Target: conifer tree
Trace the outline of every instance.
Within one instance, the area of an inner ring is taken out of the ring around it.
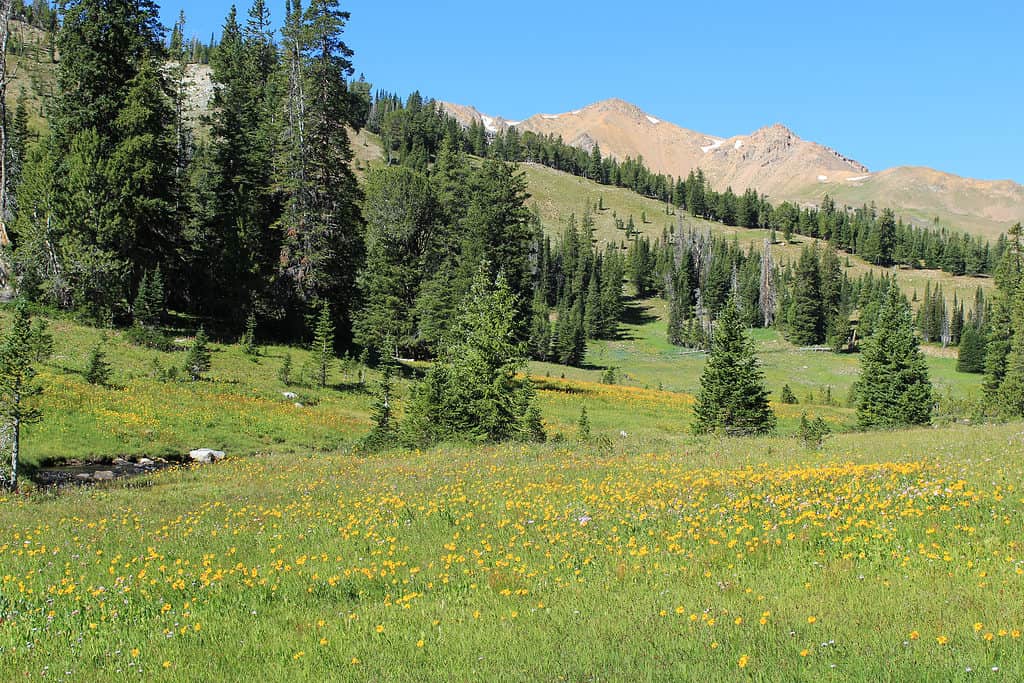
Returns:
[[[860,361],[861,373],[856,385],[858,423],[865,428],[925,424],[930,423],[933,399],[927,364],[914,331],[909,307],[896,286],[891,286],[881,309],[872,336],[865,341]]]
[[[361,196],[351,164],[353,156],[346,127],[353,123],[353,109],[346,79],[354,73],[350,60],[353,53],[340,38],[350,14],[339,10],[337,0],[313,0],[303,13],[299,0],[293,2],[283,27],[285,64],[288,86],[280,168],[283,176],[279,185],[284,194],[284,209],[278,224],[285,237],[279,261],[298,305],[290,306],[294,319],[303,306],[322,299],[334,302],[334,326],[344,343],[349,342],[350,326],[356,300],[356,276],[363,260],[362,219],[358,204]],[[305,321],[296,319],[291,322],[300,327]]]
[[[734,296],[730,296],[723,308],[713,332],[710,352],[701,377],[701,387],[694,410],[696,419],[692,426],[693,431],[699,434],[720,431],[728,435],[770,434],[775,428],[776,418],[770,407],[762,372],[750,341],[745,334]]]
[[[371,171],[366,177],[364,211],[366,222],[366,262],[358,278],[363,304],[356,316],[354,328],[356,342],[382,354],[398,348],[400,352],[415,355],[426,346],[419,337],[416,303],[422,292],[425,282],[436,270],[448,247],[442,240],[443,235],[440,225],[440,211],[432,185],[425,174],[403,166],[395,166]],[[390,342],[393,348],[384,349],[385,342]]]
[[[290,386],[292,382],[292,357],[290,353],[285,353],[280,367],[278,371],[278,379],[287,386]]]
[[[530,410],[534,403],[532,383],[516,376],[526,361],[525,344],[518,340],[515,318],[519,307],[509,285],[501,275],[492,285],[490,264],[482,263],[478,271],[448,341],[442,348],[440,356],[416,391],[403,427],[408,441],[418,444],[449,438],[468,438],[478,441],[499,441],[524,436],[526,431],[533,430]]]
[[[103,340],[95,345],[90,353],[86,370],[84,376],[87,382],[94,385],[105,386],[109,383],[111,372],[111,368],[110,364],[106,359],[106,355],[103,349]]]
[[[256,338],[256,316],[254,312],[250,312],[246,320],[245,328],[241,340],[241,345],[245,354],[249,355],[259,355],[259,347]]]
[[[390,442],[394,436],[392,396],[393,388],[392,384],[393,366],[392,362],[385,362],[381,369],[382,373],[378,392],[373,407],[372,417],[374,421],[372,438],[375,443],[381,444]]]
[[[335,338],[335,328],[331,313],[331,308],[327,300],[322,300],[314,332],[314,337],[311,350],[314,357],[315,381],[321,388],[326,387],[332,363],[334,358]]]
[[[135,300],[132,307],[133,322],[144,327],[153,328],[159,327],[164,309],[164,291],[162,274],[159,268],[153,271],[147,271],[143,273]]]
[[[774,240],[765,238],[762,252],[758,307],[763,327],[771,327],[774,322],[777,304],[777,296],[773,260],[771,254],[771,246]]]
[[[577,428],[578,440],[582,443],[589,440],[591,433],[590,421],[586,410],[586,406],[583,404],[580,415],[577,421]]]
[[[972,324],[967,324],[962,331],[958,352],[958,359],[956,369],[961,372],[972,373],[983,373],[985,369],[985,355],[986,341],[984,333]]]
[[[19,301],[15,308],[13,318],[0,346],[0,433],[4,437],[0,442],[10,448],[11,470],[6,482],[10,490],[17,492],[21,449],[21,426],[39,421],[43,415],[31,400],[43,390],[35,383],[36,372],[33,364],[36,342],[25,301]]]
[[[199,381],[211,367],[211,353],[209,347],[209,340],[203,327],[200,327],[196,334],[185,360],[185,371],[192,381]]]
[[[805,247],[801,252],[795,278],[788,329],[790,340],[798,346],[807,346],[821,343],[824,339],[824,323],[818,253],[816,247],[812,249]]]

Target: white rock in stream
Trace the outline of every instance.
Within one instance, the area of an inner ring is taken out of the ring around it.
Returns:
[[[222,460],[225,456],[225,452],[211,449],[209,448],[201,448],[190,451],[189,455],[190,459],[196,462],[204,464],[209,464],[213,462]]]

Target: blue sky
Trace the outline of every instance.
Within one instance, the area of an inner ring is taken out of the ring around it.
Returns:
[[[1024,7],[1018,0],[961,2],[902,0],[735,2],[628,2],[537,0],[494,2],[351,0],[340,5],[353,14],[344,38],[356,54],[354,64],[376,86],[406,94],[416,88],[427,96],[473,105],[484,112],[518,120],[534,113],[568,111],[607,97],[622,97],[658,117],[704,133],[729,137],[780,121],[805,138],[826,144],[876,170],[896,165],[923,165],[971,177],[1024,181]],[[207,39],[212,31],[218,33],[230,3],[219,0],[163,0],[164,24],[172,24],[180,8],[188,15],[187,33]],[[275,24],[280,24],[284,0],[270,0]],[[249,0],[242,0],[238,12],[246,12]]]

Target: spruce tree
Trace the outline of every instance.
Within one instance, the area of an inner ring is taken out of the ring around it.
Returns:
[[[20,300],[15,308],[13,318],[0,346],[0,430],[4,437],[0,442],[10,448],[11,471],[6,481],[8,488],[13,491],[17,491],[21,448],[21,426],[40,421],[42,414],[31,400],[43,391],[35,381],[36,373],[33,363],[36,345],[26,304]]]
[[[799,346],[815,345],[824,341],[825,323],[824,318],[818,253],[816,248],[812,249],[806,247],[802,249],[795,277],[789,324],[789,338],[792,343]]]
[[[256,340],[256,316],[254,312],[250,312],[246,320],[245,328],[241,340],[241,345],[244,353],[254,356],[259,355],[259,347]]]
[[[696,419],[692,426],[693,431],[699,434],[720,431],[728,435],[770,434],[775,428],[776,418],[769,405],[768,393],[752,344],[745,334],[734,295],[730,295],[713,330],[711,349],[701,377],[701,387],[694,410]]]
[[[589,440],[591,435],[591,429],[589,417],[586,410],[586,406],[583,404],[580,415],[577,421],[577,434],[579,442],[583,443]]]
[[[1011,322],[1012,336],[1009,343],[1009,351],[1006,358],[1006,367],[1004,377],[998,391],[998,403],[1002,413],[1012,417],[1019,417],[1024,416],[1024,286],[1019,284],[1016,291],[1011,304]]]
[[[162,275],[160,269],[152,271],[146,271],[143,275],[132,308],[133,320],[135,324],[150,328],[155,328],[159,326],[162,318],[164,307],[164,291]]]
[[[203,327],[200,327],[196,334],[192,344],[186,357],[184,368],[186,373],[192,381],[199,381],[211,367],[211,355],[209,347],[209,340]]]
[[[353,72],[350,58],[353,54],[341,38],[350,13],[339,10],[337,0],[313,0],[304,13],[299,2],[293,4],[282,31],[284,62],[288,89],[279,167],[284,177],[278,185],[284,195],[284,209],[277,226],[285,236],[279,260],[292,295],[306,306],[317,300],[334,301],[334,328],[347,344],[356,295],[356,276],[363,261],[362,217],[359,205],[361,195],[351,163],[353,156],[347,129],[353,122],[354,110],[346,82]],[[291,306],[292,311],[302,310],[302,305]],[[306,321],[292,320],[297,327]]]
[[[385,445],[393,441],[395,435],[394,414],[392,403],[393,385],[392,386],[393,364],[387,361],[381,368],[382,374],[377,395],[373,405],[372,414],[374,426],[367,440],[374,446]]]
[[[926,360],[919,347],[919,340],[915,334],[909,307],[896,286],[891,286],[880,311],[871,336],[865,341],[860,361],[861,373],[856,385],[858,424],[866,428],[921,424],[928,424],[931,419],[933,396]]]
[[[90,353],[87,367],[84,376],[87,382],[94,385],[106,386],[109,382],[111,374],[111,367],[109,363],[106,359],[106,355],[103,349],[103,340],[95,345]]]
[[[963,328],[958,352],[957,371],[968,373],[983,373],[985,369],[985,357],[986,341],[984,333],[972,324],[968,324]]]
[[[495,283],[489,277],[491,266],[484,262],[478,270],[447,343],[443,345],[440,356],[416,390],[403,428],[407,441],[418,445],[448,438],[467,438],[477,441],[498,441],[525,436],[524,432],[535,430],[535,423],[531,415],[534,399],[532,383],[517,376],[527,361],[525,344],[518,340],[515,317],[519,308],[509,284],[500,275]]]
[[[423,291],[425,282],[436,270],[449,248],[440,225],[441,211],[433,188],[426,174],[401,166],[372,170],[366,177],[363,213],[366,219],[366,262],[357,279],[363,303],[356,315],[354,327],[356,341],[364,347],[373,349],[382,355],[398,349],[400,354],[416,356],[426,345],[421,338],[416,304]]]
[[[326,387],[332,363],[334,358],[335,328],[331,313],[331,307],[325,299],[321,304],[314,332],[314,337],[311,349],[313,356],[316,384],[322,388]]]

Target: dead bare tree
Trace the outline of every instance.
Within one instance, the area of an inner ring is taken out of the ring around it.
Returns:
[[[759,307],[765,328],[773,325],[777,304],[777,294],[774,279],[770,240],[765,238],[762,256],[759,299]]]

